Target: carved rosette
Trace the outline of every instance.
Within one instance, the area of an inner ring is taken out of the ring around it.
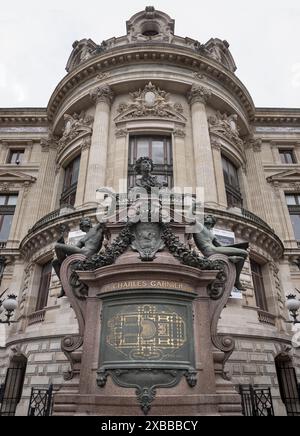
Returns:
[[[90,96],[93,101],[97,104],[103,102],[109,105],[109,107],[112,103],[114,98],[114,94],[110,86],[108,85],[104,85],[94,89],[94,90],[90,92]]]
[[[205,87],[194,84],[193,84],[191,89],[187,95],[188,101],[191,106],[195,103],[201,103],[206,104],[210,98],[212,94],[210,90]]]

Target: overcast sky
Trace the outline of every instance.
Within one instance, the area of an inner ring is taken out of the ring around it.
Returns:
[[[227,40],[238,68],[236,73],[249,90],[257,107],[300,107],[300,0],[294,0],[157,0],[153,1],[129,0],[48,0],[11,0],[1,3],[0,16],[0,107],[45,107],[54,89],[65,74],[65,65],[72,49],[72,43],[85,37],[93,39],[97,43],[114,36],[120,36],[126,33],[125,21],[149,4],[165,12],[175,19],[175,34],[194,38],[203,43],[212,37],[217,37]]]

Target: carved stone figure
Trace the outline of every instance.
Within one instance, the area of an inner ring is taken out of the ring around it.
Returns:
[[[135,170],[137,174],[141,176],[136,179],[136,186],[144,188],[149,193],[151,192],[151,188],[152,188],[156,187],[161,188],[166,186],[166,182],[162,183],[157,180],[157,177],[152,175],[151,172],[152,172],[154,167],[153,162],[150,158],[146,157],[140,157],[136,162],[135,166]]]
[[[216,223],[216,218],[211,215],[207,215],[204,220],[204,227],[198,220],[196,224],[199,230],[198,232],[193,234],[195,243],[197,247],[200,251],[205,257],[209,257],[215,254],[222,254],[227,256],[231,262],[235,264],[236,270],[236,278],[235,285],[236,289],[245,290],[240,282],[240,275],[245,261],[249,253],[245,250],[248,248],[248,243],[244,243],[231,245],[227,246],[222,246],[217,239],[212,230]]]
[[[208,118],[210,133],[224,136],[238,145],[241,146],[243,145],[243,141],[240,137],[238,123],[238,115],[236,114],[227,115],[226,113],[222,113],[218,111],[215,115]]]
[[[74,254],[82,254],[89,258],[100,251],[103,242],[104,236],[104,225],[100,223],[93,227],[90,218],[83,218],[80,222],[80,229],[87,234],[75,245],[64,244],[63,235],[55,245],[55,250],[57,258],[53,260],[52,264],[55,271],[60,280],[60,269],[62,264],[66,257],[70,256]],[[60,294],[57,298],[63,297],[65,294],[63,287]]]
[[[141,260],[146,261],[150,261],[154,259],[157,251],[161,251],[164,247],[164,243],[161,238],[161,232],[159,224],[153,223],[142,222],[135,225],[134,232],[133,230],[134,239],[131,246],[134,250],[139,252]]]

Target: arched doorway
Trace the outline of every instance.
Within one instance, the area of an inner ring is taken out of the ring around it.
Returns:
[[[286,408],[287,414],[289,416],[300,416],[300,406],[299,389],[299,385],[297,380],[295,368],[293,367],[292,360],[287,354],[281,354],[275,358],[275,362],[280,392],[281,398]]]
[[[27,358],[23,355],[16,355],[11,359],[10,364],[7,370],[3,391],[2,402],[0,408],[0,416],[15,416],[16,408],[21,398],[23,387],[27,363]]]

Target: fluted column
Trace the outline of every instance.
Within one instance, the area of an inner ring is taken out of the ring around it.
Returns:
[[[184,189],[184,187],[188,187],[186,173],[187,168],[186,164],[185,145],[185,131],[181,129],[175,129],[173,132],[173,151],[174,173],[174,186],[179,188]]]
[[[40,187],[39,195],[39,202],[37,218],[38,219],[46,215],[51,211],[51,207],[53,188],[55,181],[56,160],[57,148],[57,143],[55,139],[50,135],[48,139],[41,141],[41,147],[42,155],[39,173],[38,187]]]
[[[111,89],[108,85],[104,85],[93,90],[90,95],[95,102],[96,106],[94,120],[89,159],[86,184],[85,203],[96,201],[96,189],[105,186],[106,180],[107,155],[108,149],[109,126],[110,116],[110,109],[113,98],[113,93]]]
[[[89,135],[88,137],[84,138],[81,145],[81,153],[79,170],[77,186],[75,202],[74,206],[77,207],[81,206],[84,202],[85,193],[86,189],[86,181],[88,173],[89,157],[90,150],[91,144],[91,139]]]
[[[217,191],[214,170],[214,166],[210,140],[206,109],[205,105],[212,93],[207,89],[201,86],[193,85],[188,95],[188,99],[191,107],[193,139],[195,165],[196,183],[196,187],[204,187],[205,203],[217,204]]]
[[[252,211],[263,219],[273,228],[273,209],[271,199],[271,194],[270,189],[267,183],[262,163],[261,151],[262,141],[258,139],[249,138],[246,142],[247,177],[249,189],[251,196]]]
[[[112,186],[115,191],[119,193],[122,188],[125,193],[127,190],[128,166],[128,132],[126,128],[121,128],[116,130],[115,134],[116,138],[115,141],[115,146],[113,164],[113,173],[111,178],[112,182]]]
[[[218,204],[222,207],[227,208],[227,201],[225,185],[223,171],[221,151],[221,144],[218,140],[214,139],[211,140],[211,145],[213,157],[214,168],[217,193]]]

